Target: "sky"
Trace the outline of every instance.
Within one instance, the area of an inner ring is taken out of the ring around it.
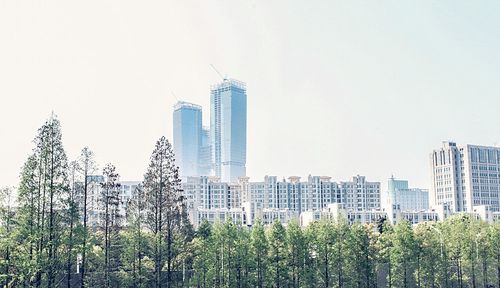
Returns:
[[[223,74],[247,83],[248,122],[247,135],[247,174],[254,181],[261,181],[265,175],[288,176],[328,175],[337,181],[345,181],[358,174],[366,176],[368,180],[385,182],[391,176],[409,180],[412,187],[428,188],[430,184],[429,153],[445,140],[482,145],[497,145],[500,141],[500,1],[281,1],[233,0],[131,1],[127,0],[53,1],[27,1],[0,1],[0,186],[18,185],[21,166],[31,152],[36,131],[53,112],[61,120],[64,146],[70,159],[75,159],[85,145],[92,149],[101,168],[108,162],[115,164],[123,180],[141,180],[145,171],[156,140],[163,135],[172,138],[172,107],[179,99],[203,105],[205,126],[209,124],[210,86],[221,80],[211,67],[211,63]]]

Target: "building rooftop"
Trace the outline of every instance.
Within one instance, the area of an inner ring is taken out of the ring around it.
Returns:
[[[201,106],[196,104],[183,101],[178,101],[174,106],[174,110],[178,110],[182,108],[186,108],[190,109],[201,110],[202,108]]]
[[[235,87],[244,90],[246,90],[246,83],[243,82],[235,79],[224,79],[223,82],[221,82],[217,84],[211,86],[211,90],[216,90],[231,87]]]

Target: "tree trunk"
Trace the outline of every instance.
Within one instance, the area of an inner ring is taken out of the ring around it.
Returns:
[[[49,217],[49,265],[48,288],[54,287],[55,281],[54,268],[55,264],[54,231],[54,222],[55,218],[54,211],[54,142],[51,138],[51,158],[50,181],[50,197],[49,208],[50,212]]]
[[[110,188],[106,187],[106,191],[105,198],[106,196],[105,203],[105,279],[106,287],[109,287],[110,283],[109,278],[109,189]]]
[[[67,259],[67,287],[70,288],[71,288],[71,259],[73,247],[73,215],[70,215],[71,220],[70,221],[70,226],[69,245]]]
[[[87,167],[85,167],[84,174],[84,194],[83,205],[84,203],[83,212],[83,236],[82,253],[81,274],[81,282],[80,284],[81,288],[85,288],[85,278],[86,256],[86,250],[87,232],[88,234],[87,227],[87,208],[88,186],[88,177],[87,173],[88,173]]]

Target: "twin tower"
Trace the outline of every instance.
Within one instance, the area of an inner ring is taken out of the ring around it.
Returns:
[[[210,128],[202,126],[202,106],[185,102],[179,102],[174,106],[173,119],[173,146],[177,164],[180,170],[180,176],[184,181],[187,177],[208,176],[218,176],[222,182],[236,182],[238,178],[246,175],[246,144],[247,122],[247,99],[245,83],[232,79],[224,79],[222,82],[211,87],[210,114]]]

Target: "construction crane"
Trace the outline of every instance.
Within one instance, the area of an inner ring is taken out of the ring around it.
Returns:
[[[217,70],[213,64],[210,64],[210,65],[212,68],[222,79],[224,81],[228,80],[227,77],[225,77]]]

